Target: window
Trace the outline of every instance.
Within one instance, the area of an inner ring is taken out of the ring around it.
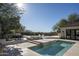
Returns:
[[[79,30],[76,30],[76,36],[79,36]]]
[[[66,35],[69,36],[71,35],[71,30],[67,29],[66,31]]]

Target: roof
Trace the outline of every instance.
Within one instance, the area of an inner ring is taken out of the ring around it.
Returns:
[[[79,26],[79,21],[74,22],[76,21],[72,22],[68,22],[67,25],[63,26],[66,27],[74,27]]]

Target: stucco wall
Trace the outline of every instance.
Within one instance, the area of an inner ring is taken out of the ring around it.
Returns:
[[[61,31],[61,36],[59,37],[63,38],[66,38],[66,29],[62,28]]]

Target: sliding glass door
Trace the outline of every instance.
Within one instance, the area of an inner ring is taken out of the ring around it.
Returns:
[[[67,39],[71,39],[71,31],[72,30],[68,29],[66,31],[66,37]]]
[[[76,32],[76,39],[79,39],[79,29],[77,29]]]
[[[74,29],[67,29],[66,32],[66,38],[69,39],[76,39],[76,30]]]
[[[71,39],[76,39],[76,30],[75,29],[71,29]]]

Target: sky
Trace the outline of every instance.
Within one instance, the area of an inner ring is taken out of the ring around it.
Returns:
[[[60,4],[62,3],[57,4],[59,3],[55,4],[57,3],[28,3],[24,4],[24,13],[21,19],[21,24],[24,25],[27,30],[30,30],[36,32],[49,32],[53,31],[52,27],[62,19],[64,19],[68,17],[68,15],[75,13],[79,14],[79,4],[75,3],[73,4],[69,3],[71,4],[66,3]]]

